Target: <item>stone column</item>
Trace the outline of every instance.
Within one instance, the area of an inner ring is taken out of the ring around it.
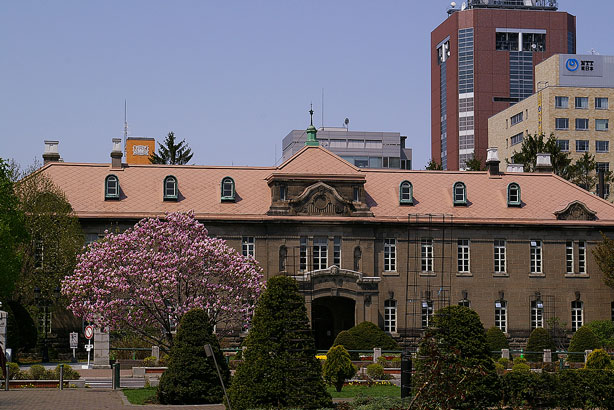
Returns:
[[[110,368],[109,359],[109,333],[100,329],[96,328],[94,331],[94,349],[93,368],[103,368],[107,369]]]
[[[510,358],[510,353],[509,349],[502,349],[501,352],[501,357],[509,360]]]
[[[152,346],[152,351],[151,356],[152,356],[156,358],[156,362],[158,362],[160,358],[160,351],[159,346]]]
[[[0,346],[2,349],[4,353],[6,353],[7,333],[7,329],[8,313],[4,311],[0,311]]]
[[[543,354],[543,361],[544,363],[548,363],[552,362],[552,354],[550,349],[544,349]]]
[[[382,349],[379,347],[377,347],[373,349],[373,362],[376,363],[377,363],[377,359],[382,355]]]

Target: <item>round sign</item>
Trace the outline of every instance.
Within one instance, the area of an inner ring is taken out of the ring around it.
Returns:
[[[94,330],[93,326],[89,325],[85,327],[85,338],[89,340],[90,339],[93,337]]]
[[[574,58],[569,58],[566,62],[566,66],[567,70],[573,72],[577,70],[579,66],[578,60]]]

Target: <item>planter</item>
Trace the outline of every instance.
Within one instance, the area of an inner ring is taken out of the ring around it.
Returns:
[[[132,377],[136,378],[153,377],[160,377],[168,367],[132,367]]]
[[[50,388],[59,389],[59,380],[9,380],[9,389],[18,388]],[[64,388],[68,388],[69,386],[73,385],[77,387],[85,387],[85,380],[64,380]]]
[[[387,374],[401,374],[401,369],[399,368],[384,368],[384,373]]]

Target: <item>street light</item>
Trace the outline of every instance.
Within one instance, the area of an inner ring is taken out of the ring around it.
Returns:
[[[34,289],[34,298],[36,303],[38,307],[43,309],[43,318],[42,322],[43,328],[43,339],[42,362],[49,362],[48,346],[47,345],[48,330],[50,330],[51,319],[51,315],[50,308],[53,304],[54,300],[59,299],[60,295],[60,289],[57,285],[53,292],[53,298],[41,297],[41,290],[37,285]]]

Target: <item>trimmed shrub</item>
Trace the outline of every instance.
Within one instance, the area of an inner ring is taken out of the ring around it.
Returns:
[[[535,328],[531,333],[527,345],[526,350],[530,352],[543,352],[544,349],[549,349],[553,352],[556,352],[556,347],[547,329],[541,328]],[[537,362],[543,361],[543,353],[527,353],[526,356],[528,361]],[[557,358],[553,356],[553,361]]]
[[[223,356],[216,337],[213,333],[213,327],[206,312],[201,309],[193,309],[185,314],[182,318],[171,350],[168,368],[161,377],[157,392],[158,400],[163,404],[196,404],[219,403],[224,402],[223,393],[213,359],[207,357],[204,348],[204,344],[210,344],[212,348],[225,384],[229,383],[230,373],[226,361]]]
[[[14,379],[21,379],[20,374],[22,373],[18,364],[13,362],[8,362],[9,368],[9,379],[13,380]]]
[[[602,348],[610,349],[614,349],[614,323],[610,320],[598,320],[592,321],[585,325],[592,330],[595,335],[599,338],[600,344]]]
[[[433,319],[434,326],[429,330],[426,338],[421,341],[419,351],[420,360],[416,362],[416,375],[413,379],[414,383],[414,391],[422,391],[416,400],[419,408],[436,408],[444,405],[453,408],[469,409],[486,408],[494,404],[498,399],[499,381],[486,339],[486,333],[477,313],[469,308],[461,306],[448,306],[436,312]]]
[[[587,369],[596,369],[601,370],[608,369],[612,369],[612,361],[610,357],[606,351],[602,349],[596,349],[588,356],[585,367]]]
[[[598,338],[588,326],[583,326],[575,332],[571,340],[568,350],[570,352],[580,352],[576,354],[570,353],[567,359],[572,362],[584,362],[584,354],[585,350],[593,350],[600,347],[600,342]]]
[[[167,354],[165,354],[160,357],[160,359],[158,365],[162,367],[166,367],[167,366],[169,361],[170,361],[170,356]]]
[[[367,366],[367,371],[366,369],[367,374],[371,379],[376,380],[384,380],[386,376],[384,372],[384,367],[380,364],[376,363],[372,363]]]
[[[497,360],[497,363],[501,364],[504,368],[505,369],[509,368],[511,360],[502,357]]]
[[[519,362],[517,363],[515,362],[512,367],[512,371],[515,372],[530,372],[530,366],[525,362]]]
[[[80,379],[80,375],[78,371],[74,370],[70,365],[65,364],[63,365],[64,369],[64,374],[63,376],[64,380],[78,380]],[[57,380],[59,380],[60,376],[60,365],[57,365],[53,372],[53,378]]]
[[[144,358],[142,362],[142,365],[145,367],[153,367],[157,366],[158,362],[158,361],[155,356],[149,356],[145,358]]]
[[[326,356],[326,360],[323,366],[323,373],[324,379],[335,387],[337,392],[340,392],[346,379],[352,378],[356,373],[356,369],[352,363],[348,351],[341,345],[331,347]]]
[[[516,408],[552,408],[556,407],[557,401],[556,387],[557,380],[556,375],[545,373],[541,374],[531,372],[527,369],[526,371],[514,371],[507,373],[502,377],[503,383],[503,395],[502,402],[506,405]],[[526,366],[526,364],[521,363],[517,364]]]
[[[244,342],[243,362],[237,368],[229,393],[233,410],[241,410],[259,408],[306,408],[310,409],[332,407],[332,400],[324,382],[320,361],[315,357],[316,349],[303,297],[300,293],[297,282],[293,279],[285,276],[276,276],[269,279],[265,290],[260,297],[256,305],[251,328]]]
[[[401,364],[402,360],[401,357],[395,357],[391,360],[391,364],[392,368],[401,368]]]
[[[46,369],[41,365],[35,364],[37,365],[32,365],[28,371],[28,376],[33,380],[42,380],[47,379],[46,374]]]
[[[348,330],[340,332],[334,341],[333,346],[342,345],[348,350],[370,350],[379,346],[383,350],[399,350],[401,346],[388,334],[371,322],[363,322]],[[352,352],[351,356],[354,360],[358,360],[358,354]]]
[[[493,357],[496,358],[501,357],[500,351],[503,349],[509,349],[509,343],[504,333],[498,327],[492,326],[486,333],[486,340],[488,345],[488,349],[492,352]],[[500,353],[493,353],[497,351]]]

